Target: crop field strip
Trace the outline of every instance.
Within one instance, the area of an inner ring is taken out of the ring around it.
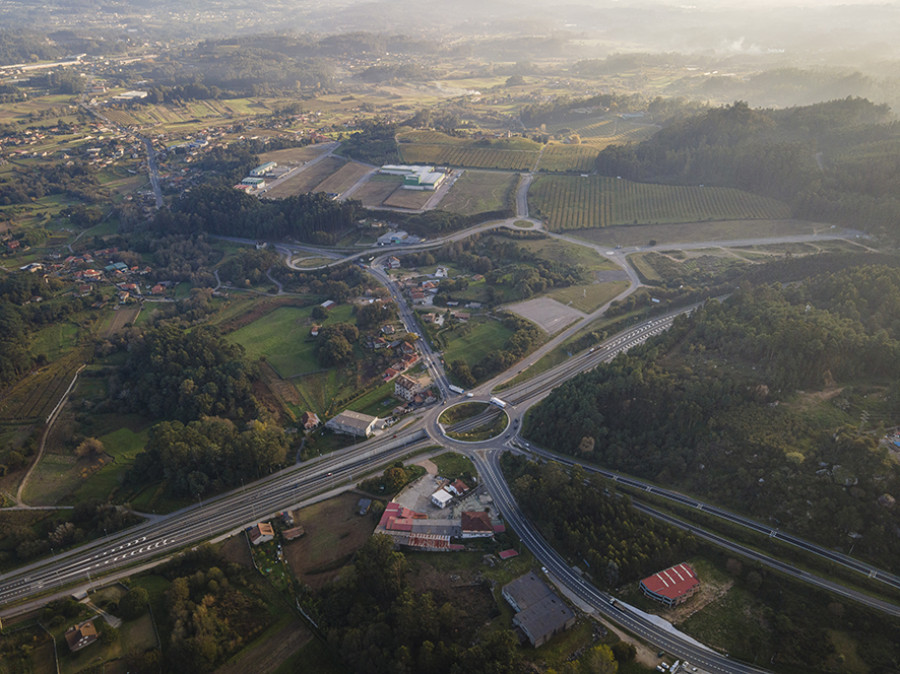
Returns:
[[[538,156],[539,152],[459,145],[402,143],[398,146],[404,162],[411,164],[445,165],[461,167],[493,169],[520,170],[529,170]]]
[[[560,172],[574,171],[581,172],[589,172],[594,169],[596,158],[599,153],[599,148],[589,145],[572,145],[555,144],[546,146],[538,164],[537,170],[541,171]]]
[[[581,229],[643,223],[671,223],[742,219],[780,219],[789,217],[789,209],[787,205],[772,199],[729,188],[686,186],[672,186],[638,183],[606,177],[540,176],[532,185],[529,198],[530,207],[546,220],[551,230]]]

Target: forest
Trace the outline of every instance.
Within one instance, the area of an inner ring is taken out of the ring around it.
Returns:
[[[468,613],[465,605],[437,599],[431,592],[415,592],[408,581],[408,562],[402,553],[394,551],[392,538],[377,533],[357,552],[351,572],[342,575],[311,598],[312,610],[330,645],[351,671],[364,674],[428,672],[436,674],[451,674],[472,671],[500,674],[522,671],[515,635],[508,629],[482,630]]]
[[[597,157],[596,168],[601,175],[623,177],[640,182],[734,187],[781,200],[791,205],[795,217],[836,223],[896,237],[900,211],[900,200],[895,196],[900,186],[900,168],[896,150],[900,141],[900,127],[891,121],[889,108],[861,98],[850,98],[779,110],[752,109],[741,100],[728,106],[708,110],[666,126],[649,139],[635,145],[608,146]]]
[[[696,546],[693,540],[675,529],[659,523],[633,510],[628,497],[622,498],[610,491],[604,480],[594,477],[588,478],[582,469],[577,467],[568,473],[557,463],[537,464],[517,455],[505,453],[502,458],[504,471],[518,503],[547,538],[551,545],[572,559],[584,560],[594,582],[609,590],[638,579],[679,562],[694,552]]]
[[[900,515],[890,505],[900,490],[900,470],[879,440],[900,414],[900,323],[897,318],[900,299],[900,270],[882,266],[865,266],[828,274],[786,287],[745,285],[724,302],[710,301],[690,316],[680,318],[668,333],[560,386],[530,415],[527,436],[548,447],[685,490],[843,550],[854,544],[856,553],[894,569],[900,542],[893,533],[900,524]],[[862,401],[879,411],[878,421],[867,428],[858,422]],[[819,399],[825,407],[821,413],[808,408]]]
[[[291,238],[318,244],[334,244],[359,216],[359,203],[351,200],[343,202],[334,201],[324,193],[295,195],[281,200],[261,200],[225,185],[206,184],[196,187],[181,197],[174,206],[172,212],[161,211],[154,222],[156,229],[166,234],[206,232],[210,234],[272,240]]]

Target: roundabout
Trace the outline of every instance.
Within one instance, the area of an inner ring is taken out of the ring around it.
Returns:
[[[450,439],[463,443],[480,443],[500,437],[510,427],[511,419],[504,409],[490,402],[478,401],[463,401],[450,406],[443,410],[437,420],[437,425],[443,435]]]

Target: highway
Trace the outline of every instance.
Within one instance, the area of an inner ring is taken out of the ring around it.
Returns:
[[[362,443],[306,463],[286,469],[252,484],[128,530],[21,568],[0,577],[0,605],[73,584],[88,583],[107,571],[145,561],[246,525],[318,493],[358,479],[378,464],[383,464],[429,443],[422,429],[412,428],[396,438],[386,434],[370,442]]]
[[[847,568],[897,589],[900,589],[900,578],[896,575],[839,552],[823,547],[746,517],[677,492],[622,474],[589,464],[577,462],[571,457],[535,447],[529,447],[531,452],[545,459],[553,460],[571,466],[578,465],[587,471],[595,473],[626,486],[672,501],[680,505],[700,510],[707,514],[791,545]],[[897,607],[893,606],[892,613]]]
[[[518,509],[499,471],[498,456],[509,447],[501,437],[477,443],[462,443],[446,438],[436,419],[445,407],[437,406],[401,430],[282,471],[250,485],[167,516],[158,517],[129,530],[40,561],[0,577],[0,617],[16,614],[10,604],[64,587],[91,584],[96,576],[151,560],[249,524],[317,494],[357,480],[377,464],[383,464],[435,441],[471,456],[508,523],[560,583],[603,616],[673,654],[713,672],[754,672],[763,671],[717,654],[690,639],[660,627],[639,614],[611,605],[612,598],[589,584],[549,547]],[[642,322],[524,382],[510,387],[498,394],[509,403],[506,409],[512,429],[518,430],[525,411],[548,395],[560,383],[668,329],[678,315],[694,308],[686,308]],[[396,285],[376,262],[369,271],[386,285],[398,305],[406,330],[420,335],[419,345],[422,358],[446,403],[467,399],[451,392],[438,355],[434,353]],[[734,521],[747,519],[653,485],[644,485],[646,490]],[[768,534],[831,560],[846,557],[748,520],[750,528],[762,527]],[[896,577],[847,557],[847,566],[854,564],[870,577],[894,584]],[[875,608],[892,612],[898,607],[865,596],[852,597]],[[474,400],[488,400],[494,380],[473,389]],[[673,523],[709,540],[710,533],[682,522]],[[624,484],[642,485],[627,476],[609,474]],[[641,504],[636,506],[657,517],[672,517]],[[770,558],[761,561],[777,568],[794,568]],[[521,371],[521,363],[503,375],[508,379]],[[525,368],[537,361],[536,354],[526,359]],[[571,462],[568,458],[545,453],[546,457]],[[827,588],[845,596],[840,585]],[[722,539],[716,543],[727,547],[736,545]],[[795,570],[808,583],[811,575]],[[601,468],[584,467],[604,474]]]
[[[514,529],[523,542],[554,579],[563,585],[583,602],[592,607],[596,613],[676,657],[685,660],[710,672],[728,672],[739,674],[767,671],[731,659],[695,642],[684,635],[664,629],[619,603],[614,606],[612,596],[597,589],[579,573],[571,568],[566,562],[544,539],[518,507],[502,475],[499,465],[500,451],[477,451],[470,454],[478,472],[508,525]]]

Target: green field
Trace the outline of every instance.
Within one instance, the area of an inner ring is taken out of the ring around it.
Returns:
[[[457,326],[449,330],[440,332],[440,338],[445,344],[443,351],[444,360],[448,364],[458,359],[462,359],[472,367],[480,360],[490,352],[502,349],[513,332],[499,321],[483,317],[473,317],[468,323]]]
[[[453,480],[464,475],[469,475],[478,476],[474,465],[468,457],[454,452],[446,452],[431,459],[436,465],[438,469],[438,474],[446,479]]]
[[[619,225],[654,223],[679,223],[715,220],[776,219],[789,217],[789,207],[784,203],[731,188],[687,186],[669,186],[639,183],[600,176],[579,177],[567,176],[541,176],[534,181],[529,194],[529,208],[544,220],[550,230],[586,229]]]
[[[464,172],[462,176],[457,180],[440,203],[440,209],[448,211],[468,215],[503,209],[510,203],[512,192],[518,183],[518,175],[509,173],[470,170]]]
[[[313,322],[310,317],[312,307],[280,307],[253,322],[231,333],[228,337],[229,341],[240,344],[244,347],[250,360],[255,360],[264,357],[282,378],[289,378],[315,371],[321,368],[315,358],[315,340],[308,335]],[[327,322],[334,322],[351,320],[352,306],[343,305],[333,309]]]
[[[549,292],[548,296],[564,304],[570,305],[575,308],[586,313],[591,313],[623,292],[630,284],[626,281],[611,282],[579,285],[556,289]]]

